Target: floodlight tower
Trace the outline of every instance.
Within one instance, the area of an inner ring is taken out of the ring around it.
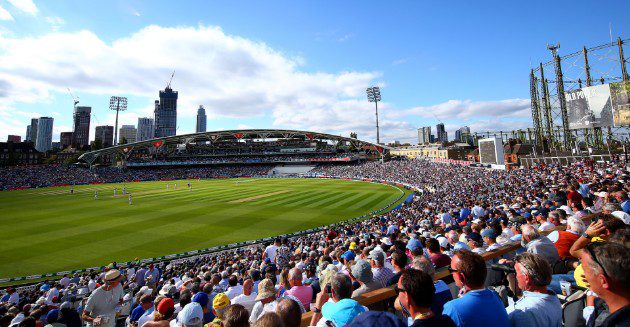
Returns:
[[[378,115],[378,102],[382,100],[381,99],[380,88],[376,86],[374,87],[369,87],[366,89],[367,97],[369,102],[373,102],[375,103],[376,115],[376,144],[380,144],[379,124]]]
[[[119,111],[125,111],[127,108],[127,98],[125,97],[112,96],[110,99],[110,107],[109,105],[110,110],[115,110],[116,112],[115,128],[114,133],[115,133],[114,140],[114,145],[115,147],[118,143],[117,139],[118,129],[118,117]]]

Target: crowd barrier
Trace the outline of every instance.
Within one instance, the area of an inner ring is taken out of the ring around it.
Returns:
[[[220,253],[243,247],[248,247],[270,242],[279,237],[294,238],[326,230],[332,228],[357,222],[371,216],[382,213],[404,197],[405,192],[399,189],[402,187],[412,190],[420,190],[410,185],[402,183],[380,180],[350,179],[333,176],[322,176],[324,175],[312,176],[302,176],[302,178],[315,178],[342,179],[383,184],[396,188],[400,191],[400,195],[393,201],[381,208],[366,214],[339,222],[306,230],[254,240],[239,242],[181,253],[120,263],[117,263],[118,267],[123,268],[127,267],[132,264],[150,263],[166,261],[178,262],[174,260],[183,261]],[[0,279],[0,283],[27,282],[40,279],[52,279],[61,277],[65,275],[88,273],[97,271],[101,271],[108,266],[100,266],[81,269],[17,277]],[[18,288],[18,291],[27,290],[29,286],[22,286],[25,288]],[[269,176],[254,176],[262,178],[276,178]],[[388,211],[398,210],[399,206]]]

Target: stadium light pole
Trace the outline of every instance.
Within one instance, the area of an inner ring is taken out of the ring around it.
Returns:
[[[369,102],[373,102],[375,103],[376,123],[376,144],[380,144],[379,126],[378,113],[378,102],[382,100],[381,99],[380,88],[377,86],[373,87],[369,87],[366,89],[367,97]]]
[[[114,133],[115,131],[114,142],[114,146],[118,145],[117,137],[118,131],[118,117],[119,111],[125,111],[127,108],[127,98],[125,97],[112,96],[110,99],[110,104],[109,106],[110,110],[115,110],[116,112],[115,127]]]

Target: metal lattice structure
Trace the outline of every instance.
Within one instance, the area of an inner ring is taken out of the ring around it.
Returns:
[[[584,47],[580,50],[563,56],[559,54],[560,44],[548,46],[552,56],[552,60],[540,64],[530,71],[530,86],[533,132],[529,137],[541,149],[548,151],[552,149],[570,150],[579,144],[584,144],[590,147],[603,148],[614,142],[627,143],[630,138],[630,127],[626,125],[607,127],[577,128],[570,129],[565,93],[593,85],[630,81],[626,67],[629,58],[624,58],[624,47],[630,44],[630,39],[623,39],[619,38],[614,42],[607,43],[590,48]]]
[[[212,131],[164,137],[121,145],[117,145],[103,149],[84,153],[78,158],[91,165],[100,157],[112,157],[119,156],[123,161],[127,160],[133,151],[141,149],[162,149],[166,151],[174,145],[189,144],[200,142],[207,142],[211,144],[222,141],[258,140],[279,139],[296,139],[320,141],[327,140],[337,142],[343,142],[358,149],[365,146],[372,148],[379,152],[389,151],[389,147],[370,142],[352,138],[317,132],[294,130],[270,129],[241,129],[237,130]]]

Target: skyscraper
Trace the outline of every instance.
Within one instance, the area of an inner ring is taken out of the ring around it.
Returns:
[[[177,121],[177,106],[178,92],[171,89],[168,85],[164,91],[160,91],[159,94],[160,100],[155,102],[155,108],[154,112],[155,118],[155,136],[156,138],[176,135]]]
[[[54,121],[52,117],[40,117],[37,121],[36,125],[37,127],[37,135],[35,144],[35,148],[40,152],[44,152],[48,151],[52,149],[52,141],[53,121]]]
[[[61,132],[60,135],[60,145],[62,149],[64,149],[72,145],[73,133],[74,132]]]
[[[155,132],[154,121],[152,118],[138,118],[136,141],[137,142],[153,139],[155,134],[153,133]]]
[[[27,127],[25,139],[25,142],[32,142],[31,137],[31,125],[28,125]]]
[[[440,123],[436,125],[436,127],[437,133],[436,131],[437,137],[437,141],[440,142],[448,142],[448,138],[447,133],[445,130],[445,127],[443,123]]]
[[[36,118],[32,118],[31,121],[30,129],[30,133],[29,140],[33,142],[36,148],[37,138],[38,123],[38,119]]]
[[[418,129],[418,144],[426,144],[431,142],[431,127],[429,126],[425,127],[422,127]]]
[[[470,128],[467,126],[463,126],[455,132],[455,139],[457,142],[468,143],[468,141],[470,137]]]
[[[137,128],[133,125],[122,125],[119,132],[119,140],[120,138],[119,144],[122,144],[123,139],[127,142],[123,144],[136,143]]]
[[[81,149],[89,145],[90,120],[91,114],[91,107],[85,106],[76,106],[75,109],[73,119],[73,124],[72,145],[74,148]]]
[[[114,127],[109,125],[104,125],[106,126],[96,126],[95,131],[95,141],[96,141],[100,140],[103,148],[107,148],[112,146],[113,142]]]
[[[200,105],[197,112],[197,114],[196,133],[205,132],[206,130],[206,114],[203,105]]]

